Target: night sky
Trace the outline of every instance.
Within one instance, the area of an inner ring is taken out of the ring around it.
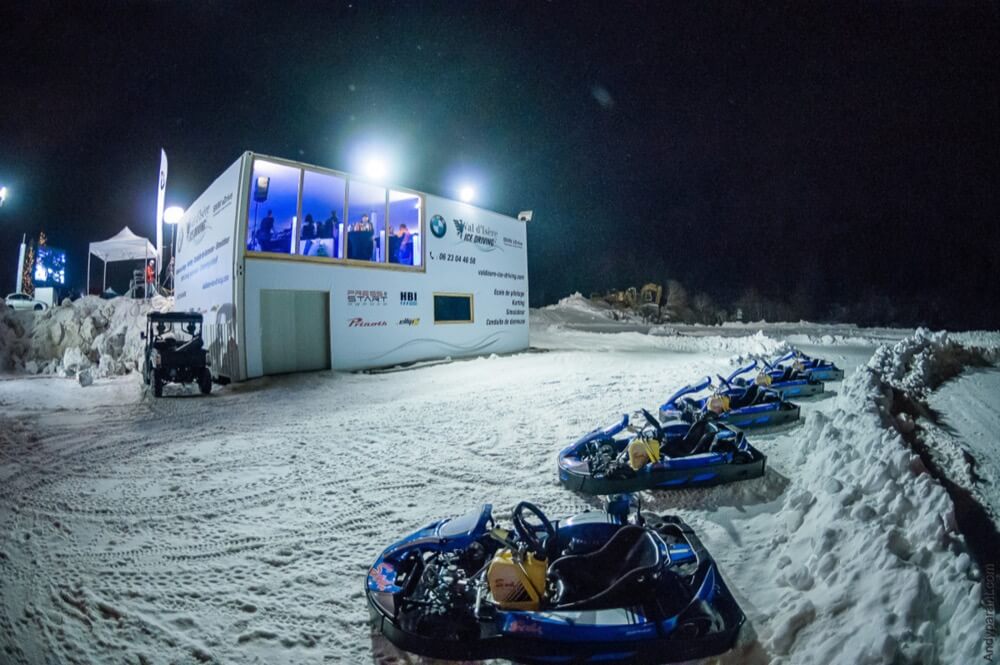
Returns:
[[[156,176],[161,145],[171,158],[167,203],[186,206],[246,149],[352,171],[352,150],[363,141],[381,141],[398,155],[393,183],[452,197],[458,180],[469,174],[478,184],[477,204],[509,214],[534,209],[529,235],[531,304],[546,304],[568,294],[674,279],[727,305],[752,286],[767,297],[808,303],[808,315],[821,320],[832,307],[881,296],[909,312],[898,323],[956,327],[1000,327],[1000,84],[1000,11],[996,2],[818,3],[421,2],[375,3],[91,2],[66,4],[36,0],[0,10],[0,180],[12,193],[0,216],[0,291],[12,291],[19,237],[45,230],[51,244],[70,250],[70,281],[83,287],[88,242],[109,237],[124,225],[153,238]]]

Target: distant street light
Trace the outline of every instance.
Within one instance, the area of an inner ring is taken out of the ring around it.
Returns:
[[[8,191],[7,187],[0,187],[0,207],[2,207],[7,197]]]
[[[472,201],[475,197],[475,191],[473,187],[467,185],[462,187],[459,192],[459,197],[461,201],[468,203]]]
[[[171,206],[165,210],[163,218],[165,223],[172,225],[179,223],[184,215],[184,210],[177,206]]]

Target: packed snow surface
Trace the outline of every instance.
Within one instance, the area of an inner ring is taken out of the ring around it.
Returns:
[[[652,409],[679,385],[728,369],[735,358],[781,350],[788,341],[766,331],[691,335],[587,332],[537,317],[532,333],[533,352],[372,374],[322,373],[261,379],[220,389],[207,398],[170,386],[165,399],[152,400],[135,374],[98,380],[90,387],[47,375],[0,380],[0,661],[12,663],[307,663],[416,662],[369,633],[363,587],[367,568],[384,546],[430,521],[490,501],[502,521],[520,499],[534,500],[553,518],[599,506],[596,500],[562,490],[556,478],[555,453],[584,433],[641,406]],[[822,346],[819,328],[804,351],[831,359],[849,371],[844,383],[828,384],[828,394],[804,403],[802,422],[748,436],[769,458],[764,478],[710,489],[644,494],[644,509],[678,514],[692,524],[716,559],[750,621],[740,645],[723,663],[973,663],[983,657],[980,575],[954,525],[952,502],[903,441],[889,412],[889,389],[900,376],[917,376],[907,347],[884,347],[872,356],[881,336]]]

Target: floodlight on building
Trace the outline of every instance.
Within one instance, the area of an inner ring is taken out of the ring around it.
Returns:
[[[375,180],[382,180],[388,175],[388,167],[385,159],[378,155],[371,155],[365,158],[363,165],[363,170],[366,177]]]
[[[3,206],[8,194],[8,190],[6,186],[2,186],[4,187],[0,187],[0,207]]]
[[[468,203],[472,201],[475,197],[475,189],[469,185],[465,185],[460,188],[459,193],[459,197],[461,201]]]

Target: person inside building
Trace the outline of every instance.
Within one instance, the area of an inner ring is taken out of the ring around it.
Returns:
[[[399,238],[399,244],[397,258],[398,263],[406,265],[413,265],[413,248],[412,237],[406,224],[400,224],[397,230],[396,237]]]
[[[324,222],[319,225],[318,237],[325,240],[332,240],[331,245],[333,249],[332,254],[336,256],[339,251],[338,247],[339,225],[339,218],[336,210],[331,210],[330,215]]]
[[[305,241],[305,244],[302,251],[302,255],[309,255],[313,242],[317,237],[317,226],[311,214],[307,214],[303,225],[301,239]]]
[[[374,236],[373,227],[368,213],[364,213],[355,225],[348,237],[348,258],[363,260],[372,260],[372,256],[374,249]]]
[[[269,209],[266,216],[261,220],[256,232],[257,249],[261,251],[267,251],[273,232],[275,221],[273,215],[273,211]]]

